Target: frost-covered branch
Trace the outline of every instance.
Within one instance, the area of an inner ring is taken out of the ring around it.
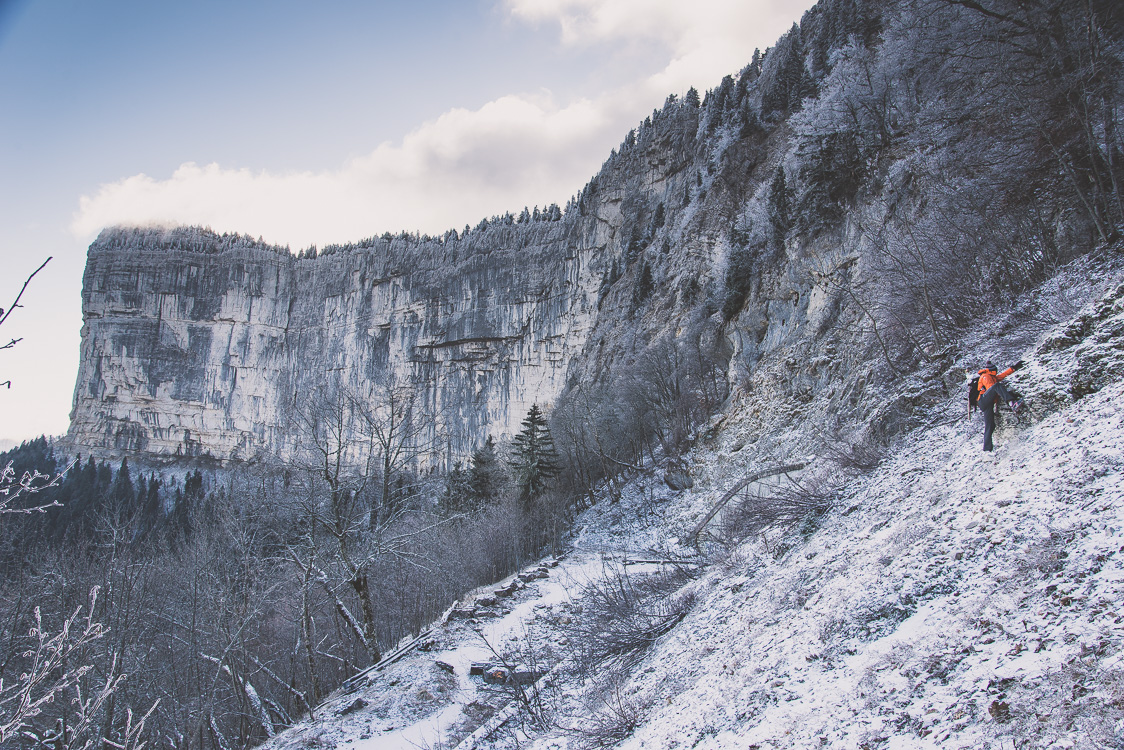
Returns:
[[[100,588],[91,589],[87,613],[83,616],[80,606],[64,621],[57,632],[51,633],[45,628],[39,606],[34,609],[35,625],[28,631],[33,642],[21,655],[28,661],[15,681],[6,683],[0,678],[0,745],[17,736],[49,705],[73,688],[76,693],[72,701],[76,709],[72,725],[65,729],[71,737],[81,737],[89,728],[92,720],[106,700],[119,688],[124,676],[118,673],[115,661],[106,674],[104,684],[88,697],[82,696],[80,680],[93,669],[88,663],[75,667],[70,664],[84,647],[106,635],[108,628],[92,618]]]
[[[11,304],[6,308],[0,308],[0,325],[4,324],[15,309],[21,307],[20,301],[32,279],[49,263],[52,258],[48,257],[41,265],[26,278],[19,292]],[[12,338],[6,343],[0,345],[0,350],[5,350],[13,347],[20,342],[23,338]],[[10,388],[11,384],[11,380],[0,382],[0,385]]]
[[[13,462],[9,461],[0,472],[0,513],[28,514],[45,512],[48,508],[62,506],[56,499],[27,507],[17,507],[14,502],[23,496],[35,494],[47,489],[57,487],[75,463],[72,463],[53,477],[37,470],[25,471],[19,478],[13,467]]]

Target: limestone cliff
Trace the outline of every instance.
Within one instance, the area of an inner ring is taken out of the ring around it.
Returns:
[[[557,208],[523,222],[510,216],[493,218],[469,232],[437,238],[388,235],[300,256],[246,237],[216,234],[199,228],[117,228],[104,231],[89,248],[83,295],[84,326],[69,440],[76,450],[102,455],[208,456],[225,461],[293,451],[295,407],[321,384],[331,381],[356,389],[390,381],[415,384],[431,440],[445,457],[464,457],[486,437],[512,435],[533,402],[550,403],[563,389],[570,365],[585,348],[612,284],[628,272],[630,228],[674,192],[682,193],[694,154],[694,139],[665,137],[643,152],[643,170],[612,164],[562,213]],[[698,108],[680,107],[663,129],[669,134],[694,129]]]
[[[601,260],[591,248],[576,248],[550,264],[516,263],[518,252],[477,252],[457,260],[458,248],[400,240],[299,260],[283,250],[239,240],[222,245],[224,239],[198,230],[118,231],[104,233],[90,248],[84,284],[85,327],[70,437],[76,444],[98,452],[249,458],[263,451],[285,451],[293,405],[319,384],[338,376],[344,384],[395,379],[419,384],[426,410],[460,451],[483,433],[505,433],[518,423],[532,400],[551,398],[560,389],[572,351],[583,346],[596,306]],[[568,226],[547,224],[522,251],[530,258],[544,255],[566,242]],[[530,232],[493,232],[498,245]]]
[[[748,421],[805,414],[817,393],[827,396],[816,422],[825,433],[865,425],[883,439],[903,428],[923,402],[960,379],[952,366],[967,323],[1039,283],[1065,262],[1111,240],[1121,223],[1119,111],[1093,66],[1079,113],[1050,127],[1062,149],[1042,149],[1041,111],[1055,111],[1074,91],[1070,78],[1043,77],[1039,60],[1018,58],[1020,78],[1005,74],[1011,49],[968,10],[942,6],[941,24],[910,6],[874,0],[823,0],[771,48],[706,94],[671,98],[626,137],[584,189],[562,209],[497,217],[437,238],[400,233],[296,256],[281,248],[198,229],[108,229],[90,248],[84,286],[85,327],[69,439],[76,450],[103,455],[210,456],[222,460],[293,454],[298,410],[321,385],[336,382],[359,391],[390,381],[414,386],[440,464],[467,454],[487,436],[510,436],[532,403],[550,403],[571,384],[585,385],[590,404],[635,400],[631,432],[655,429],[645,385],[629,372],[693,371],[700,399],[673,383],[664,422],[678,422],[673,452],[711,411],[745,408]],[[1089,19],[1075,18],[1035,44],[1088,44]],[[903,404],[887,403],[884,387],[921,368],[926,377]],[[946,68],[949,33],[980,52],[975,62]],[[1084,177],[1072,165],[1091,165]]]

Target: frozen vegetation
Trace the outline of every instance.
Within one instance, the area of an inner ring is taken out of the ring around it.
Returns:
[[[1106,0],[822,0],[770,48],[705,92],[673,93],[613,150],[598,173],[566,205],[512,211],[435,237],[403,232],[299,252],[201,228],[107,228],[91,246],[84,280],[82,353],[69,436],[31,441],[0,458],[0,746],[243,750],[254,746],[477,747],[1122,747],[1120,650],[1122,311],[1124,4]],[[979,421],[968,421],[964,377],[987,362],[1027,364],[1008,380],[1027,404],[1016,417],[1004,412],[995,455],[982,453]]]
[[[526,586],[506,580],[472,593],[394,664],[369,675],[321,706],[318,720],[304,722],[279,737],[271,747],[622,748],[1112,748],[1124,741],[1124,424],[1124,277],[1116,270],[1095,289],[1097,296],[1073,318],[1051,328],[1026,322],[1009,336],[1031,336],[1017,384],[1034,416],[1000,428],[996,454],[982,453],[979,420],[968,420],[962,392],[934,404],[925,425],[905,432],[873,467],[827,452],[801,473],[735,499],[694,545],[682,541],[728,485],[768,463],[734,419],[695,446],[688,459],[699,480],[692,490],[671,492],[652,466],[629,481],[616,504],[606,497],[578,518],[571,548],[531,569]],[[737,507],[787,503],[790,491],[830,493],[819,513],[761,526]],[[546,676],[525,687],[490,685],[468,673],[473,661],[516,665]],[[791,450],[821,442],[809,423],[795,423],[777,442]],[[1048,304],[1082,284],[1081,274],[1064,277],[1038,300]],[[1087,374],[1095,391],[1074,400],[1071,388]],[[975,360],[994,345],[986,325]],[[622,646],[618,653],[598,649],[598,639]]]

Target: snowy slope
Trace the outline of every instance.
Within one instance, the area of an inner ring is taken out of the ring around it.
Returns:
[[[736,422],[690,457],[699,483],[692,491],[670,492],[654,471],[634,479],[620,504],[600,503],[581,518],[573,552],[510,596],[475,608],[471,618],[451,620],[393,666],[371,675],[357,691],[330,700],[317,718],[276,738],[274,747],[531,747],[558,749],[617,745],[623,748],[878,748],[1123,747],[1124,735],[1124,287],[1117,276],[1106,295],[1012,354],[1029,362],[1012,380],[1032,404],[1034,419],[998,430],[996,454],[982,453],[979,420],[967,421],[959,393],[934,408],[930,426],[916,429],[872,472],[849,475],[831,511],[816,522],[777,527],[726,548],[704,543],[695,578],[667,599],[690,604],[684,617],[633,663],[608,662],[595,670],[575,670],[572,623],[589,613],[582,594],[600,576],[642,578],[664,567],[652,564],[624,567],[606,560],[696,556],[678,542],[728,485],[759,466],[724,447],[738,439]],[[485,685],[467,672],[471,662],[489,658],[492,650],[548,675],[535,690]],[[512,716],[495,730],[479,728],[508,705]]]
[[[659,650],[660,671],[634,681],[635,692],[659,708],[624,747],[744,748],[749,747],[980,747],[994,737],[1038,738],[1036,745],[1111,736],[1124,712],[1122,699],[1124,627],[1120,611],[1124,582],[1124,482],[1122,386],[1118,383],[1008,440],[997,458],[980,452],[976,431],[962,424],[932,430],[853,493],[848,509],[778,561],[758,542],[743,546],[736,575],[716,571],[705,582],[714,592]],[[668,673],[681,675],[674,695],[662,696],[660,683]]]

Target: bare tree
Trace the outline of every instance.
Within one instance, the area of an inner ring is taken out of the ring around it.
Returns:
[[[319,581],[333,598],[337,612],[363,646],[373,663],[382,658],[377,643],[377,618],[369,580],[370,555],[363,534],[368,520],[360,504],[372,480],[375,461],[375,438],[368,432],[365,440],[357,438],[361,416],[357,411],[361,402],[339,384],[327,384],[311,394],[296,411],[301,432],[295,464],[304,512],[310,523],[307,539],[310,546],[317,547],[318,529],[326,533],[332,543],[332,553],[328,558],[337,572],[333,575],[320,568],[311,551],[307,563],[303,563],[304,556],[293,551],[291,558],[305,576]],[[358,618],[331,582],[339,580],[355,595],[359,607]]]
[[[14,311],[22,306],[20,302],[32,279],[49,263],[52,258],[48,257],[40,266],[27,277],[18,293],[11,304],[5,309],[0,306],[0,326],[7,322]],[[22,340],[21,338],[12,338],[6,343],[0,345],[0,350],[12,348]],[[9,388],[11,387],[11,380],[1,381],[0,385]]]
[[[391,375],[386,382],[373,384],[362,396],[352,393],[350,397],[359,420],[359,428],[372,447],[371,458],[376,461],[380,483],[377,497],[373,498],[369,520],[369,528],[374,531],[385,526],[389,520],[402,510],[408,498],[403,486],[409,478],[410,469],[419,457],[433,448],[426,439],[429,428],[419,411],[416,388],[408,384],[400,384]]]
[[[416,544],[441,522],[419,515],[409,507],[405,486],[412,475],[411,467],[426,447],[422,439],[427,427],[418,415],[414,390],[390,381],[361,392],[340,384],[327,384],[306,399],[296,414],[301,433],[298,458],[294,462],[304,516],[310,521],[304,552],[292,548],[288,556],[305,580],[319,582],[345,626],[362,645],[372,663],[382,658],[379,643],[380,614],[372,575],[378,559],[391,556],[406,565],[427,565],[427,553]],[[330,541],[330,550],[320,550],[321,533]]]

